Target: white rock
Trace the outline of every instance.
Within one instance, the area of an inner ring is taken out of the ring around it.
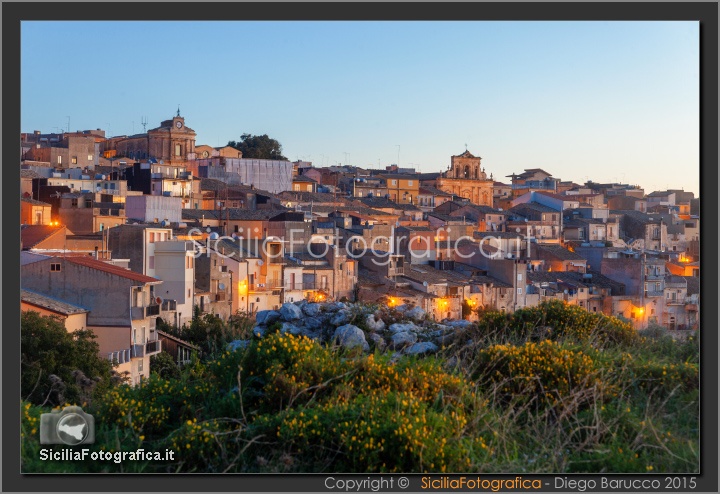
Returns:
[[[356,326],[348,324],[347,325],[341,326],[336,329],[332,339],[343,347],[348,349],[360,346],[362,347],[364,351],[369,351],[369,345],[362,330]]]

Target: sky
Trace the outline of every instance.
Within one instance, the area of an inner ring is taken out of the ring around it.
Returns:
[[[203,22],[25,21],[21,27],[21,128],[22,132],[103,129],[110,135],[132,134],[156,127],[180,111],[187,125],[197,132],[196,145],[222,146],[246,133],[278,139],[288,160],[310,160],[317,166],[344,164],[378,169],[394,163],[424,172],[445,171],[452,157],[467,150],[481,158],[486,172],[509,184],[506,175],[540,167],[560,180],[631,183],[650,191],[676,188],[699,193],[699,23],[687,21],[574,21],[544,22],[457,21],[285,22],[255,21]]]

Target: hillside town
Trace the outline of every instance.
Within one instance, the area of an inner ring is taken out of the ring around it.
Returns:
[[[178,363],[188,360],[194,346],[158,328],[159,321],[176,328],[188,324],[198,314],[212,314],[224,320],[241,313],[250,316],[294,302],[363,302],[420,308],[436,321],[478,319],[484,310],[511,312],[555,299],[593,312],[624,318],[639,330],[658,326],[675,333],[699,329],[700,223],[699,200],[693,193],[675,189],[648,191],[638,184],[573,182],[539,168],[519,169],[504,177],[470,150],[448,150],[448,161],[430,173],[397,165],[361,167],[344,164],[317,166],[309,161],[247,157],[234,146],[217,147],[196,143],[196,133],[178,112],[158,126],[136,135],[108,136],[102,129],[55,133],[29,132],[21,134],[21,310],[60,317],[69,332],[84,328],[94,331],[102,356],[116,362],[135,384],[150,375],[150,357],[167,350]]]

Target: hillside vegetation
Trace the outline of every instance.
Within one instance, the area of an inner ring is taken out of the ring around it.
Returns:
[[[338,307],[319,306],[314,318],[322,322],[312,335],[280,319],[246,331],[246,338],[220,347],[180,369],[168,369],[168,360],[141,386],[116,385],[102,390],[85,409],[96,418],[96,444],[90,448],[111,451],[165,451],[166,447],[176,451],[174,461],[122,462],[44,462],[39,460],[38,416],[51,409],[22,401],[22,455],[24,472],[557,472],[699,472],[699,346],[696,334],[681,342],[662,334],[639,334],[623,321],[559,303],[546,303],[513,314],[483,312],[477,324],[437,325],[417,313],[357,304]],[[356,325],[370,345],[345,345],[347,330],[334,329],[327,321],[338,316],[332,310],[348,312],[339,323]],[[403,332],[414,333],[415,342],[402,344],[396,335]],[[415,325],[415,330],[392,325]]]

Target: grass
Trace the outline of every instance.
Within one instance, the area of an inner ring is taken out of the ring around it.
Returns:
[[[149,451],[176,450],[176,461],[81,463],[39,461],[38,416],[47,410],[23,403],[23,472],[133,471],[152,472],[557,472],[604,472],[669,473],[699,472],[699,348],[697,336],[681,343],[661,334],[640,336],[619,319],[583,314],[568,306],[546,305],[511,316],[489,312],[460,341],[427,358],[404,357],[395,362],[383,353],[366,354],[326,347],[305,337],[274,333],[238,352],[227,352],[184,368],[177,378],[152,377],[139,387],[121,386],[112,389],[87,410],[96,417],[97,440],[93,448],[127,452],[142,447]]]

